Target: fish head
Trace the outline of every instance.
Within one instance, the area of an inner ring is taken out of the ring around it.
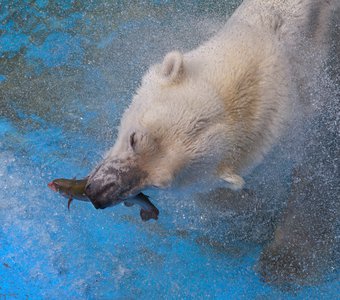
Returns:
[[[57,192],[58,192],[58,190],[56,185],[54,181],[53,181],[49,183],[48,182],[48,186],[52,191]]]
[[[64,179],[56,179],[49,183],[48,182],[48,186],[52,191],[57,192],[63,196],[67,198],[68,198],[71,196],[73,196],[72,193],[70,180]]]

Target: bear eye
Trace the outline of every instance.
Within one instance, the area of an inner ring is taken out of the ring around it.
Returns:
[[[136,133],[134,131],[130,136],[130,145],[132,148],[133,149],[134,149],[136,142],[136,138],[135,137]]]

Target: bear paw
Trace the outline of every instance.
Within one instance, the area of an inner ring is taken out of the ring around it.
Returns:
[[[314,273],[313,263],[308,263],[308,259],[302,255],[292,247],[288,245],[283,245],[271,244],[264,250],[256,267],[256,271],[264,282],[272,284],[281,288],[290,290],[300,284],[305,283],[311,279],[310,275]]]

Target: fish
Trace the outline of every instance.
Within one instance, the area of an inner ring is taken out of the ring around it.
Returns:
[[[159,211],[155,205],[149,200],[149,197],[142,193],[139,193],[134,197],[124,201],[124,205],[129,207],[134,205],[135,204],[139,205],[141,208],[140,212],[140,216],[143,221],[147,221],[151,219],[159,220],[158,219]]]
[[[52,182],[48,183],[48,186],[52,191],[60,193],[64,197],[68,198],[68,210],[70,210],[70,206],[74,198],[75,199],[83,201],[90,202],[90,200],[86,194],[85,189],[87,182],[87,177],[78,180],[76,179],[68,179],[62,178],[54,179]],[[151,219],[158,220],[159,211],[155,205],[149,200],[149,197],[142,193],[139,193],[133,197],[123,200],[122,201],[126,207],[130,207],[136,204],[141,207],[140,212],[140,216],[143,221],[147,221]]]
[[[90,201],[85,192],[85,187],[87,183],[87,176],[86,178],[77,180],[78,179],[66,179],[62,178],[56,179],[49,183],[48,186],[50,189],[61,194],[63,196],[69,199],[68,202],[68,211],[70,208],[70,204],[72,203],[73,199],[75,199],[83,201],[90,202]]]

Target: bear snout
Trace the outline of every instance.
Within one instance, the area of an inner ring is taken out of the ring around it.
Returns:
[[[85,192],[96,209],[103,209],[107,207],[114,206],[120,203],[125,199],[130,197],[141,191],[145,186],[144,182],[148,175],[148,174],[133,164],[132,164],[130,160],[125,161],[116,159],[114,160],[106,160],[90,174],[87,184],[85,187]]]
[[[89,181],[85,188],[85,193],[89,198],[91,202],[96,209],[103,209],[117,204],[121,202],[117,197],[118,192],[116,187],[115,184],[108,184],[104,185],[99,181]]]

